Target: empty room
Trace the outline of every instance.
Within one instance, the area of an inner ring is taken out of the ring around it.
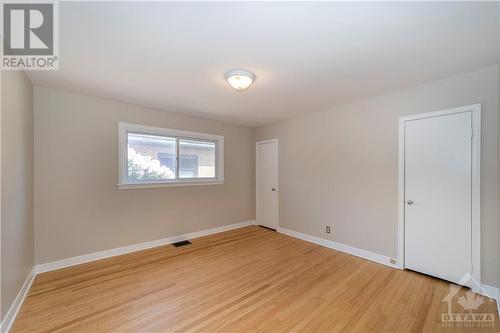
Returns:
[[[7,0],[1,2],[0,218],[0,332],[223,332],[227,333],[322,332],[500,332],[500,1],[399,2],[93,1]]]

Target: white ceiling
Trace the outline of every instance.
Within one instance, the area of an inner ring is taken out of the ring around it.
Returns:
[[[314,111],[471,70],[498,62],[498,3],[439,2],[414,3],[406,2],[377,3],[231,2],[208,3],[164,2],[60,2],[60,71],[27,71],[33,84],[74,91],[177,112],[184,112],[251,126],[263,125],[301,113]],[[246,68],[255,73],[258,79],[250,89],[242,93],[232,89],[223,79],[224,73],[233,68]]]

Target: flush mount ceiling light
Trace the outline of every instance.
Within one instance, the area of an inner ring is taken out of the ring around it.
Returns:
[[[235,89],[239,91],[242,91],[246,89],[252,84],[255,79],[255,75],[249,71],[241,69],[234,69],[236,70],[232,70],[225,75],[225,78],[230,85]]]

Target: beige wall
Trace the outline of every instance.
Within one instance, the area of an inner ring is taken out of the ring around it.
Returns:
[[[499,69],[498,73],[499,77],[498,93],[499,105],[499,120],[498,147],[498,206],[497,204],[498,212],[498,241],[497,260],[498,270],[497,268],[498,280],[497,286],[500,287],[500,64],[498,69]],[[497,302],[500,302],[500,289],[499,287],[498,294]],[[500,12],[500,5],[499,8],[499,14]],[[499,27],[500,29],[500,24]]]
[[[254,130],[224,123],[95,98],[48,89],[35,87],[35,224],[36,236],[35,243],[36,263],[44,263],[103,250],[253,219],[255,215],[254,162]],[[223,185],[122,190],[115,188],[118,181],[118,121],[136,124],[177,129],[223,135],[225,139],[225,175],[226,181]]]
[[[32,268],[34,263],[33,191],[33,88],[30,82],[22,71],[2,71],[1,86],[1,171],[1,260],[1,317],[4,318]]]
[[[398,120],[400,116],[437,110],[481,102],[482,106],[482,271],[483,284],[498,285],[498,201],[497,190],[499,87],[498,67],[494,66],[451,78],[426,84],[324,111],[304,115],[256,130],[256,141],[279,137],[280,226],[324,238],[330,238],[324,233],[325,225],[333,226],[333,240],[390,257],[397,257],[397,235]]]

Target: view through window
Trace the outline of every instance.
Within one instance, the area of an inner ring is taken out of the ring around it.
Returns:
[[[126,141],[126,178],[124,183],[134,184],[149,183],[166,183],[202,180],[215,180],[220,179],[222,175],[218,175],[219,152],[222,137],[207,138],[203,137],[195,138],[196,133],[189,133],[185,136],[181,136],[176,133],[168,134],[169,130],[164,130],[166,134],[148,133],[144,131],[137,131],[124,129],[124,134]],[[128,125],[129,128],[135,125]]]

